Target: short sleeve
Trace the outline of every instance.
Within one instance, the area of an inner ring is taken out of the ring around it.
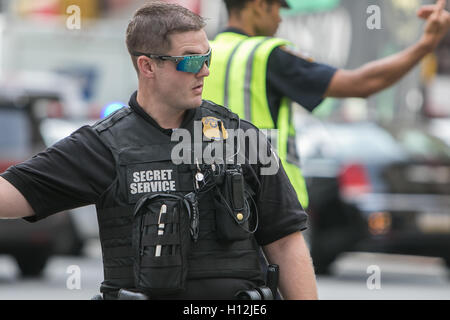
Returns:
[[[52,214],[62,211],[95,203],[99,197],[115,178],[115,163],[111,153],[91,127],[86,126],[81,128],[68,137],[58,142],[54,145],[25,162],[9,168],[2,176],[24,195],[36,214],[29,221],[38,221]]]
[[[292,233],[305,230],[307,227],[307,214],[303,209],[298,199],[297,195],[284,170],[280,162],[280,167],[277,174],[261,176],[261,186],[259,192],[257,203],[259,218],[259,226],[255,236],[259,245],[266,245],[282,238]]]
[[[327,91],[329,84],[337,69],[329,65],[309,61],[293,54],[278,47],[274,49],[269,57],[267,72],[268,94],[270,100],[271,95],[280,96],[285,96],[298,103],[305,108],[311,111],[323,101],[325,92]]]

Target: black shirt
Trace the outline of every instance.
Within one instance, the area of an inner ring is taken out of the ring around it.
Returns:
[[[290,53],[278,47],[273,50],[268,59],[267,72],[267,94],[270,111],[276,125],[282,97],[286,97],[296,102],[311,112],[323,101],[325,92],[328,88],[330,82],[336,71],[336,68],[324,64],[312,62]],[[243,31],[235,28],[228,28],[223,32],[233,32],[246,35]]]
[[[17,188],[24,196],[34,210],[36,215],[26,220],[36,221],[61,211],[85,205],[94,204],[113,182],[116,176],[115,161],[109,149],[105,146],[91,126],[83,126],[68,137],[27,161],[8,169],[2,176]],[[259,245],[266,245],[294,232],[306,229],[307,216],[299,203],[295,192],[284,170],[280,168],[277,175],[259,176],[260,183],[257,204],[259,216],[259,227],[255,235]],[[173,130],[161,128],[139,105],[136,100],[136,92],[130,98],[130,107],[155,127],[170,135]],[[196,110],[187,111],[183,123],[187,123],[194,117]],[[243,130],[255,127],[243,120],[240,125]]]

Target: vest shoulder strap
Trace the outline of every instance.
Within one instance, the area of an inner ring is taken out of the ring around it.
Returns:
[[[225,107],[208,100],[204,100],[202,106],[202,108],[217,115],[221,118],[223,118],[231,120],[239,120],[239,119],[238,115],[232,112],[232,111]]]
[[[131,108],[127,107],[124,107],[114,113],[108,117],[104,119],[100,120],[93,125],[93,128],[99,133],[100,133],[108,129],[116,123],[122,119],[127,116],[132,112]]]

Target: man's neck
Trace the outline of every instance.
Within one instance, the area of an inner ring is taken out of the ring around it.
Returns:
[[[228,22],[228,28],[233,28],[241,30],[246,34],[250,36],[256,36],[255,28],[251,22],[252,21],[245,12],[241,12],[238,16],[238,14],[234,14],[230,15]]]
[[[166,129],[173,129],[178,128],[181,126],[186,110],[175,110],[172,108],[165,106],[153,101],[150,97],[143,92],[145,91],[138,90],[137,98],[136,99],[138,103],[145,112],[156,121],[161,128]]]

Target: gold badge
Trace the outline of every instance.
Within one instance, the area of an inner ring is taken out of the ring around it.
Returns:
[[[223,123],[221,120],[214,117],[203,117],[205,118],[202,118],[203,130],[203,135],[209,139],[217,141],[220,140],[226,140],[228,137],[228,133],[224,126],[223,127]]]

